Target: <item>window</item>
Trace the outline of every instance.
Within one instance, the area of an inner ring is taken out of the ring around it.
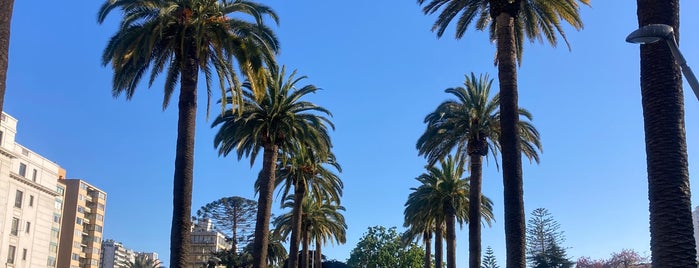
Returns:
[[[30,207],[33,207],[34,200],[34,196],[32,195],[30,195],[29,204]]]
[[[51,232],[52,237],[57,239],[59,236],[59,229],[57,228],[52,228],[52,234]]]
[[[52,242],[51,244],[50,242],[50,252],[56,253],[58,249],[58,245],[57,244]]]
[[[20,163],[19,170],[19,175],[23,177],[26,177],[26,168],[27,168],[26,164],[22,163]]]
[[[4,132],[0,131],[0,145],[2,143],[3,133]]]
[[[106,194],[101,192],[100,192],[98,196],[100,200],[101,199],[105,199],[106,198]]]
[[[26,223],[26,226],[25,231],[28,235],[30,232],[31,223],[28,221]]]
[[[80,189],[87,190],[87,185],[84,183],[80,183]]]
[[[59,223],[60,225],[61,215],[57,213],[56,213],[54,213],[53,218],[53,222],[55,223]]]
[[[61,210],[62,206],[62,200],[60,198],[56,198],[55,201],[55,209],[60,210]]]
[[[78,206],[77,211],[81,213],[84,213],[85,212],[84,207],[80,206]]]
[[[35,183],[37,180],[38,173],[37,169],[33,169],[32,179]]]
[[[22,154],[25,156],[29,156],[29,151],[27,149],[23,148],[22,149]]]
[[[18,235],[19,227],[19,219],[17,218],[13,218],[12,221],[11,230],[10,234],[14,236],[16,236]]]
[[[76,219],[76,223],[79,225],[83,224],[82,223],[82,218],[77,217],[79,218]]]
[[[103,221],[103,218],[104,216],[100,214],[97,214],[96,217],[97,220],[102,221]]]
[[[9,247],[7,259],[7,263],[13,264],[15,259],[15,255],[16,247],[12,245],[9,246]]]
[[[74,232],[74,236],[82,236],[82,231],[78,230],[75,230]]]
[[[99,225],[95,225],[95,231],[100,232],[102,232],[103,231],[103,227]]]
[[[23,194],[23,192],[19,190],[17,190],[16,193],[15,201],[15,205],[13,205],[17,208],[21,208],[22,204]]]
[[[78,261],[79,259],[79,254],[73,253],[72,254],[71,259],[74,260]]]
[[[101,203],[98,203],[98,207],[100,210],[104,210],[105,209],[105,205]]]
[[[80,194],[79,193],[79,198],[77,198],[81,201],[82,201],[86,200],[86,197],[84,195]]]
[[[22,260],[26,260],[27,256],[27,250],[28,249],[24,248],[22,254]]]
[[[63,196],[63,195],[65,191],[65,189],[63,187],[59,186],[57,186],[57,191],[59,194],[59,195]]]
[[[56,263],[56,261],[55,257],[49,256],[47,262],[47,266],[50,267],[55,267]]]
[[[76,241],[74,242],[73,243],[73,247],[76,248],[80,248],[81,246],[80,242]]]

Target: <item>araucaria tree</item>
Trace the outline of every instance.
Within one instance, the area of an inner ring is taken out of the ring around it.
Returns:
[[[544,208],[538,208],[531,212],[531,217],[528,222],[527,231],[527,258],[532,268],[566,268],[573,267],[573,262],[568,259],[565,248],[561,245],[565,240],[564,232],[560,230],[560,224],[554,220],[551,214]]]
[[[497,155],[500,150],[499,138],[501,134],[499,104],[499,94],[495,94],[491,99],[490,92],[492,82],[486,74],[477,77],[472,72],[470,76],[466,75],[463,87],[449,88],[444,91],[453,95],[455,99],[448,100],[440,104],[435,111],[426,116],[425,121],[427,128],[422,136],[418,139],[417,146],[420,154],[426,156],[430,165],[436,162],[455,150],[462,159],[468,159],[470,164],[470,187],[469,200],[474,200],[469,203],[468,215],[469,223],[469,262],[472,267],[480,267],[481,243],[481,212],[482,158],[490,152],[494,157],[497,164]],[[532,116],[528,111],[520,108],[518,114],[528,120],[518,121],[518,138],[525,156],[538,163],[539,159],[538,153],[541,149],[540,136],[535,127],[530,123]]]
[[[493,251],[491,247],[487,247],[485,253],[485,255],[483,259],[483,264],[482,262],[481,268],[499,268],[498,264],[497,266],[497,261]]]
[[[489,31],[491,41],[495,43],[497,48],[495,61],[497,65],[500,90],[501,134],[499,138],[502,151],[506,245],[507,251],[507,268],[524,268],[526,264],[525,257],[525,217],[523,195],[523,185],[521,161],[521,145],[518,137],[518,110],[517,63],[521,62],[524,40],[545,40],[555,46],[558,40],[556,32],[568,43],[560,21],[568,22],[574,29],[581,29],[583,24],[579,16],[579,7],[578,2],[589,5],[589,0],[560,0],[556,1],[540,0],[417,0],[418,4],[428,3],[422,8],[425,14],[440,13],[432,28],[438,37],[442,36],[452,20],[457,17],[455,38],[460,39],[471,25],[475,24],[476,29]],[[469,262],[469,268],[480,268],[473,262]]]
[[[301,143],[307,148],[314,151],[320,159],[328,157],[332,146],[328,131],[335,126],[323,115],[331,116],[330,112],[324,108],[300,99],[319,90],[311,84],[296,89],[296,84],[306,76],[296,77],[295,71],[286,77],[285,68],[274,65],[266,70],[266,93],[260,97],[254,93],[253,86],[249,81],[243,84],[243,92],[242,103],[235,102],[235,97],[228,97],[224,102],[231,105],[231,109],[216,118],[212,127],[220,127],[214,139],[214,143],[220,154],[225,155],[235,151],[239,160],[244,156],[248,157],[252,166],[260,151],[263,152],[262,170],[259,174],[257,181],[259,185],[259,195],[253,252],[253,268],[267,267],[265,262],[267,251],[272,203],[276,179],[277,163],[279,154],[293,153]]]
[[[685,128],[684,103],[680,68],[675,62],[669,48],[665,42],[641,45],[640,53],[641,79],[641,90],[645,137],[647,164],[652,263],[654,267],[696,267],[696,252],[692,221],[687,149]],[[650,24],[665,24],[673,27],[679,43],[679,16],[680,0],[657,1],[637,0],[638,27]]]
[[[210,0],[107,0],[98,11],[98,22],[102,23],[113,10],[120,9],[123,16],[117,32],[110,39],[102,55],[102,65],[110,65],[114,71],[112,93],[114,97],[125,94],[127,99],[131,99],[143,76],[150,70],[148,85],[152,85],[159,75],[165,71],[163,108],[167,107],[179,82],[178,123],[173,189],[173,210],[170,245],[170,266],[175,267],[185,267],[188,261],[192,190],[193,180],[195,124],[197,104],[197,87],[200,71],[204,74],[208,92],[207,96],[211,96],[211,85],[216,73],[223,98],[226,94],[226,85],[231,86],[234,95],[240,89],[238,79],[232,63],[237,61],[240,71],[255,83],[257,96],[262,95],[260,73],[265,62],[271,61],[278,48],[278,42],[272,31],[263,24],[266,16],[277,22],[277,16],[269,7],[245,0],[232,1]]]
[[[202,206],[196,213],[196,218],[201,219],[208,219],[212,221],[213,225],[217,227],[219,231],[223,233],[230,239],[232,247],[232,251],[238,253],[240,248],[239,245],[246,245],[251,242],[252,233],[254,229],[255,222],[255,218],[257,214],[257,202],[252,200],[237,196],[222,198]]]

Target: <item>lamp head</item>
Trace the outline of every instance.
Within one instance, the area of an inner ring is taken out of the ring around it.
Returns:
[[[672,27],[668,25],[662,24],[649,24],[638,29],[629,34],[626,39],[626,42],[640,44],[647,44],[670,38],[671,38],[674,32]]]

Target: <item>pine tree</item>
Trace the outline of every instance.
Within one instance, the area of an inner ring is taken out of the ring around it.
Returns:
[[[538,268],[566,268],[573,267],[573,262],[568,259],[566,250],[561,244],[566,240],[563,231],[560,231],[560,224],[554,220],[551,214],[544,208],[537,208],[531,214],[532,218],[528,221],[527,232],[527,258],[531,267]]]
[[[485,253],[481,267],[482,268],[499,268],[493,251],[491,247],[489,246],[488,246]]]

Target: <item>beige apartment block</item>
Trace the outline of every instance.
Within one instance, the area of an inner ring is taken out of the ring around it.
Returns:
[[[58,267],[63,268],[99,268],[100,256],[100,251],[102,242],[105,210],[106,202],[106,193],[83,180],[77,179],[62,179],[58,181],[65,186],[65,195],[58,260]]]
[[[231,244],[227,242],[224,234],[215,230],[210,220],[206,219],[202,219],[194,225],[190,236],[191,241],[190,258],[190,268],[208,267],[206,265],[213,256],[213,253],[229,249],[231,248]]]
[[[15,137],[17,133],[17,120],[3,112],[0,117],[0,267],[42,267],[57,267],[61,213],[63,200],[64,188],[57,183],[58,179],[65,175],[65,170],[38,154],[15,142]]]

